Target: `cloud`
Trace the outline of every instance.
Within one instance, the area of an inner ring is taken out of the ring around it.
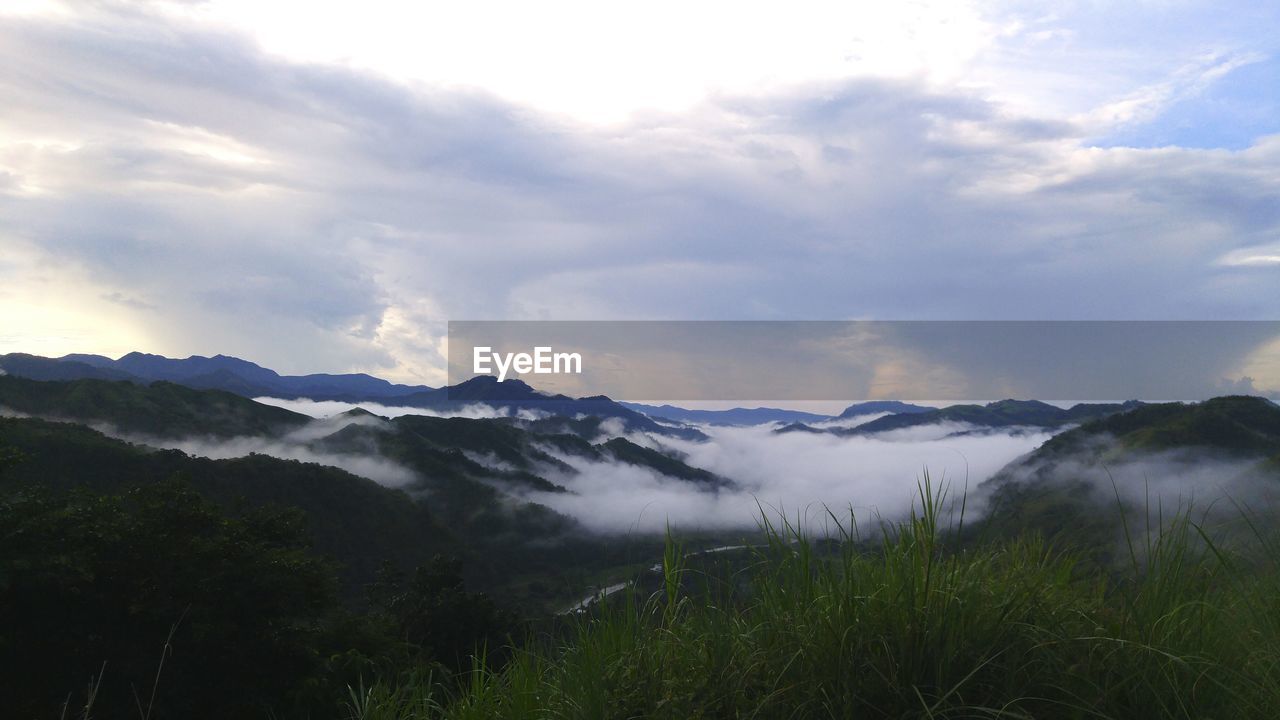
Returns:
[[[281,437],[266,437],[248,436],[225,438],[192,436],[183,438],[161,437],[123,432],[109,423],[87,423],[94,429],[108,436],[149,447],[180,450],[188,454],[215,459],[228,459],[260,454],[285,459],[336,467],[386,486],[395,488],[409,486],[418,479],[413,471],[381,455],[377,447],[369,447],[366,452],[328,452],[314,450],[310,444],[350,425],[380,425],[384,420],[364,416],[321,419],[303,426]],[[4,410],[5,415],[23,416]]]
[[[470,419],[489,419],[507,417],[515,417],[526,420],[533,420],[546,415],[532,409],[521,409],[513,413],[510,407],[496,407],[481,403],[468,404],[459,408],[439,411],[415,407],[387,405],[373,402],[354,403],[339,401],[317,401],[304,398],[288,399],[266,397],[256,397],[256,402],[280,407],[318,419],[326,419],[359,407],[378,416],[389,418],[399,417],[405,415],[420,415],[432,417],[458,417]]]
[[[122,305],[133,309],[144,310],[154,310],[157,306],[142,300],[128,296],[118,292],[100,295],[102,300]]]
[[[917,482],[927,470],[935,482],[945,481],[954,495],[975,487],[1013,459],[1035,448],[1050,435],[1043,433],[986,433],[956,436],[957,427],[925,427],[867,437],[842,438],[804,433],[773,434],[771,427],[706,427],[710,442],[661,441],[685,454],[689,463],[733,480],[737,487],[714,492],[625,463],[593,462],[570,456],[561,458],[579,472],[547,477],[571,493],[533,493],[528,497],[578,519],[587,527],[601,532],[662,531],[668,522],[681,530],[753,528],[762,508],[771,515],[780,511],[820,528],[827,520],[825,506],[845,521],[851,509],[865,528],[873,527],[877,518],[894,519],[906,513],[918,497]]]
[[[1015,90],[1033,83],[989,69],[984,83],[944,82],[907,73],[854,74],[703,96],[679,111],[642,112],[609,126],[573,122],[474,88],[399,81],[353,66],[291,61],[265,51],[249,34],[161,7],[70,5],[62,16],[8,16],[0,29],[0,89],[7,101],[0,128],[0,247],[21,259],[0,264],[0,312],[16,317],[39,312],[66,332],[24,327],[12,349],[117,352],[125,341],[171,355],[228,353],[247,356],[285,372],[358,370],[431,385],[443,380],[442,335],[448,318],[961,319],[1265,318],[1280,300],[1273,264],[1256,262],[1280,235],[1274,184],[1280,138],[1256,138],[1238,151],[1090,147],[1081,113],[1166,78],[1146,63],[1130,76],[1090,75],[1109,91],[1048,115]],[[1045,11],[998,25],[1020,44],[1038,32],[1035,61],[1070,56],[1084,33],[1060,33]],[[1076,14],[1074,20],[1107,36],[1115,30]],[[1152,54],[1156,66],[1178,52],[1172,44]],[[1218,63],[1186,82],[1211,83]],[[150,310],[103,298],[145,298]],[[991,53],[1025,52],[1030,45],[1004,45]],[[1251,58],[1251,45],[1221,56]],[[1042,85],[1067,95],[1067,80]]]
[[[1280,495],[1275,491],[1274,466],[1267,468],[1265,455],[1242,456],[1207,447],[1187,447],[1154,452],[1137,450],[1118,453],[1114,438],[1096,435],[1071,454],[1021,462],[1010,466],[1002,476],[1003,482],[1071,488],[1065,496],[1078,500],[1084,497],[1073,489],[1080,484],[1091,491],[1087,497],[1116,522],[1114,542],[1122,553],[1129,552],[1124,532],[1155,532],[1180,514],[1202,523],[1212,521],[1211,533],[1218,524],[1240,523],[1243,509],[1255,511],[1280,507]],[[974,508],[984,508],[996,487],[987,486],[974,493]],[[1117,499],[1123,505],[1130,527],[1121,527]]]

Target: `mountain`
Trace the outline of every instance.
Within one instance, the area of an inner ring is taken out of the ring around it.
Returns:
[[[83,488],[99,494],[111,494],[181,476],[202,495],[228,508],[277,506],[300,508],[306,515],[316,551],[340,562],[350,596],[357,597],[363,584],[372,581],[383,559],[407,568],[426,563],[437,552],[465,553],[465,548],[424,504],[414,502],[409,495],[333,467],[257,455],[219,461],[191,456],[176,450],[158,450],[121,441],[80,425],[27,418],[0,418],[0,445],[19,451],[21,459],[7,470],[0,493],[21,483],[37,483],[51,489]]]
[[[211,357],[194,356],[181,360],[134,351],[116,360],[96,355],[74,354],[57,359],[21,354],[0,355],[0,374],[37,380],[125,380],[141,385],[163,382],[200,390],[218,390],[248,398],[268,396],[290,399],[302,398],[356,403],[367,402],[419,408],[448,413],[479,403],[521,411],[574,418],[592,416],[604,419],[618,419],[626,431],[646,432],[693,440],[707,438],[697,429],[663,425],[604,396],[577,398],[542,393],[515,379],[500,383],[492,376],[477,377],[452,386],[435,389],[424,386],[398,385],[364,374],[284,376],[249,361],[223,355]]]
[[[106,356],[94,354],[72,353],[56,359],[57,361],[70,362],[78,362],[101,368],[112,368],[116,361]]]
[[[41,380],[98,379],[128,380],[144,383],[167,381],[202,389],[219,389],[250,397],[271,396],[289,399],[303,398],[352,402],[387,402],[404,395],[432,390],[425,386],[398,385],[366,374],[313,374],[298,376],[285,376],[246,360],[220,354],[212,357],[196,356],[178,359],[132,351],[116,360],[101,355],[71,354],[56,359],[22,354],[0,355],[0,368],[9,374]]]
[[[911,414],[932,412],[935,408],[890,400],[891,401],[870,401],[853,404],[840,413],[839,418],[848,418],[873,414],[887,413],[892,414]]]
[[[1037,475],[1046,476],[1068,463],[1075,467],[1099,467],[1104,464],[1118,464],[1153,455],[1170,453],[1220,459],[1261,458],[1280,453],[1280,407],[1265,398],[1245,396],[1225,396],[1197,403],[1166,403],[1143,405],[1124,412],[1095,419],[1051,438],[1030,454],[1013,462],[995,477],[1000,480],[1033,468]]]
[[[676,422],[742,426],[776,423],[808,425],[833,420],[832,416],[808,412],[776,408],[735,408],[727,410],[692,410],[666,404],[658,406],[627,402],[622,402],[624,406],[643,413],[653,418]],[[894,401],[869,401],[850,405],[836,418],[843,419],[874,414],[910,414],[932,412],[935,408]]]
[[[131,382],[84,379],[61,382],[40,381],[7,375],[0,377],[0,406],[19,413],[53,419],[106,424],[120,432],[170,438],[197,436],[221,437],[279,435],[308,424],[312,418],[277,407],[261,404],[232,393],[214,390],[199,390],[164,381],[143,385]]]
[[[615,459],[628,464],[647,467],[667,476],[696,483],[710,489],[733,487],[732,482],[700,468],[692,467],[679,458],[662,452],[641,446],[622,437],[617,437],[604,442],[601,447]]]
[[[0,354],[0,374],[39,380],[70,380],[79,379],[124,380],[136,381],[141,379],[125,371],[87,361],[98,356],[76,356],[85,360],[75,359],[59,360],[22,353]]]
[[[619,406],[606,398],[577,399],[538,394],[526,385],[522,391],[534,399],[518,404],[519,409],[562,413],[557,415],[479,419],[408,414],[388,420],[358,407],[333,418],[321,420],[219,390],[199,390],[163,380],[145,384],[103,380],[39,381],[13,376],[0,376],[0,408],[20,414],[101,426],[118,433],[174,441],[196,438],[254,438],[301,444],[311,451],[384,455],[417,468],[425,478],[456,477],[520,485],[537,490],[562,490],[537,474],[576,472],[550,452],[600,460],[609,440],[623,432],[655,431],[663,436],[682,431],[661,426],[641,414],[622,408],[620,416],[603,417],[589,412],[618,412]],[[652,455],[635,451],[621,459],[634,463],[638,456],[659,472],[674,470],[673,477],[708,480],[678,460],[663,453]],[[486,397],[482,392],[495,381],[479,379],[462,386],[466,397]]]
[[[304,397],[317,400],[368,401],[384,400],[430,389],[424,386],[399,385],[364,374],[312,374],[300,376],[285,376],[246,360],[220,354],[212,357],[194,356],[179,360],[134,351],[116,360],[114,367],[148,380],[166,380],[208,388],[235,391],[239,387],[258,394],[289,398]],[[220,378],[225,384],[217,384]]]
[[[0,375],[0,408],[26,415],[102,426],[114,432],[172,442],[205,438],[271,440],[309,451],[344,455],[385,457],[418,472],[418,488],[443,496],[466,496],[468,513],[476,513],[472,500],[482,499],[499,507],[502,491],[564,491],[544,475],[573,475],[576,471],[552,453],[598,460],[616,456],[623,445],[606,443],[616,433],[654,428],[664,434],[672,431],[635,412],[622,409],[631,416],[611,428],[599,415],[581,416],[584,411],[608,408],[608,399],[576,400],[562,396],[535,396],[559,411],[578,411],[575,417],[503,418],[479,419],[407,415],[388,420],[358,408],[324,421],[219,390],[197,390],[163,380],[146,385],[117,381],[85,380],[49,382]],[[637,447],[616,459],[647,466],[672,477],[716,484],[717,480],[670,455]],[[486,382],[472,384],[473,398]]]
[[[409,415],[389,419],[358,409],[320,420],[218,390],[197,390],[163,380],[146,384],[86,379],[53,383],[0,375],[0,409],[40,417],[8,418],[0,430],[0,459],[8,446],[31,458],[24,479],[57,487],[84,486],[103,494],[133,483],[149,483],[176,473],[190,477],[201,493],[226,504],[244,496],[251,506],[272,502],[322,513],[316,528],[327,537],[316,544],[337,553],[347,544],[364,542],[332,513],[347,513],[374,528],[382,515],[405,512],[384,507],[391,491],[422,507],[433,520],[420,523],[427,529],[444,526],[468,556],[485,557],[468,575],[486,589],[503,589],[535,604],[559,605],[588,576],[624,565],[638,545],[657,550],[661,540],[599,537],[585,530],[577,521],[531,499],[567,492],[562,483],[578,475],[577,459],[600,463],[618,462],[644,466],[678,481],[719,488],[727,482],[688,464],[674,453],[645,448],[606,433],[623,431],[621,424],[595,417],[530,419],[513,417],[479,419]],[[131,445],[80,425],[49,421],[71,420],[130,437],[144,437],[149,446]],[[438,550],[446,540],[433,543],[389,530],[389,539]],[[226,454],[231,459],[215,460],[163,449],[165,445],[197,448],[199,453]],[[384,476],[400,483],[394,492],[365,478]],[[267,455],[319,459],[324,465],[278,459]],[[371,489],[365,498],[350,488],[355,481]],[[361,573],[374,561],[372,549]]]
[[[979,488],[991,510],[983,524],[1004,536],[1032,530],[1079,547],[1092,548],[1099,557],[1115,552],[1120,531],[1120,508],[1141,516],[1148,512],[1169,514],[1192,500],[1205,512],[1217,505],[1229,515],[1235,504],[1217,502],[1225,498],[1264,498],[1280,479],[1280,407],[1266,399],[1246,396],[1227,396],[1192,404],[1166,403],[1145,405],[1095,419],[1053,437],[1032,452],[1008,464]]]
[[[814,434],[827,434],[830,432],[826,429],[819,429],[800,422],[795,422],[779,428],[774,431],[775,434],[783,434],[800,432]]]
[[[1067,409],[1034,400],[1023,401],[1009,399],[982,405],[955,405],[937,409],[885,416],[849,429],[832,429],[835,434],[866,434],[946,422],[963,423],[980,427],[999,428],[1019,426],[1055,428],[1133,409],[1142,404],[1134,400],[1121,404],[1079,404]]]
[[[1140,407],[1126,413],[1100,419],[1046,442],[1046,453],[1079,448],[1087,438],[1105,434],[1114,438],[1124,451],[1155,451],[1192,448],[1207,448],[1233,455],[1265,454],[1280,452],[1280,406],[1265,398],[1248,396],[1225,396],[1194,404],[1166,403]]]
[[[695,423],[715,425],[743,426],[776,423],[810,423],[831,420],[830,416],[807,412],[775,408],[743,408],[739,407],[726,410],[709,410],[687,409],[667,404],[658,406],[627,402],[621,402],[623,406],[642,413],[652,418],[683,423]]]
[[[703,440],[707,437],[695,428],[675,427],[659,423],[649,417],[603,395],[575,398],[559,394],[552,395],[540,392],[520,380],[510,379],[500,382],[494,376],[478,376],[452,386],[412,394],[397,399],[397,405],[427,409],[444,412],[460,410],[468,405],[480,404],[543,416],[552,416],[568,420],[586,417],[619,420],[625,431],[644,432],[693,440]]]

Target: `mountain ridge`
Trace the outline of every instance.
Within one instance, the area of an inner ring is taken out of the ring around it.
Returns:
[[[115,359],[100,355],[77,353],[51,358],[21,353],[0,355],[0,367],[10,374],[41,380],[102,379],[125,380],[141,383],[168,381],[199,388],[225,390],[246,396],[272,396],[287,399],[301,398],[355,402],[383,402],[415,393],[433,390],[430,386],[396,384],[364,373],[285,375],[247,360],[223,354],[208,356],[194,355],[181,359],[134,351]]]

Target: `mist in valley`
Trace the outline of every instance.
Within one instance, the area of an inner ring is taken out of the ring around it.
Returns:
[[[609,418],[589,441],[597,445],[619,436],[727,480],[724,485],[712,486],[666,475],[648,466],[619,461],[605,453],[599,458],[585,457],[539,441],[535,446],[564,465],[539,465],[537,474],[568,492],[553,492],[487,480],[518,500],[541,504],[578,521],[584,529],[597,533],[660,533],[669,528],[684,531],[722,531],[755,528],[764,514],[774,521],[782,516],[818,532],[834,532],[832,515],[847,527],[853,522],[865,530],[904,517],[919,500],[920,484],[927,475],[935,487],[944,487],[954,501],[964,497],[968,518],[982,516],[994,488],[987,481],[998,476],[1000,483],[1089,483],[1098,499],[1118,498],[1128,507],[1173,511],[1179,508],[1227,506],[1232,502],[1270,503],[1274,500],[1252,477],[1259,460],[1226,457],[1189,450],[1128,455],[1110,463],[1098,462],[1112,441],[1104,437],[1051,464],[1025,460],[1059,430],[1019,427],[991,429],[951,421],[865,435],[839,435],[822,432],[778,432],[780,425],[732,426],[698,425],[708,440],[696,441],[629,431],[619,419]],[[160,438],[121,433],[99,423],[98,430],[128,441],[216,459],[242,457],[252,453],[334,466],[389,487],[425,492],[429,502],[431,480],[384,456],[374,442],[334,451],[323,440],[349,426],[391,428],[390,418],[411,415],[488,420],[508,417],[517,424],[539,418],[541,414],[476,403],[451,412],[363,403],[264,398],[259,401],[314,417],[313,421],[280,437]],[[513,466],[491,453],[465,451],[466,458],[497,471],[510,472]],[[873,417],[814,424],[818,427],[848,427]],[[345,413],[358,406],[374,415]]]
[[[1016,457],[1030,451],[1049,437],[1049,433],[955,433],[969,428],[929,426],[869,436],[842,437],[815,433],[775,433],[775,426],[725,427],[702,427],[711,439],[700,443],[662,437],[661,444],[683,456],[687,463],[731,480],[734,486],[711,491],[632,465],[562,458],[580,472],[549,478],[569,489],[571,494],[534,493],[529,496],[602,532],[625,530],[660,532],[668,525],[682,529],[730,529],[754,527],[763,512],[774,520],[781,514],[812,527],[829,524],[828,509],[847,524],[851,513],[867,528],[880,519],[892,520],[904,516],[918,498],[919,485],[927,471],[933,483],[945,483],[953,494],[971,490]]]

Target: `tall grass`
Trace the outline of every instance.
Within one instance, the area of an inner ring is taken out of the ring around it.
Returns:
[[[530,644],[500,672],[479,669],[456,691],[425,685],[363,691],[350,706],[352,719],[478,718],[1272,718],[1280,707],[1280,591],[1267,534],[1254,522],[1255,554],[1226,546],[1182,513],[1137,539],[1125,523],[1129,563],[1109,577],[1079,569],[1071,557],[1032,537],[961,549],[948,542],[954,535],[938,523],[945,497],[924,478],[916,511],[904,522],[885,528],[874,548],[847,537],[836,552],[823,552],[798,524],[765,522],[768,546],[756,550],[746,587],[686,566],[687,558],[672,542],[664,559],[662,586],[647,599],[631,596],[601,606],[593,617],[579,618],[566,639]]]

